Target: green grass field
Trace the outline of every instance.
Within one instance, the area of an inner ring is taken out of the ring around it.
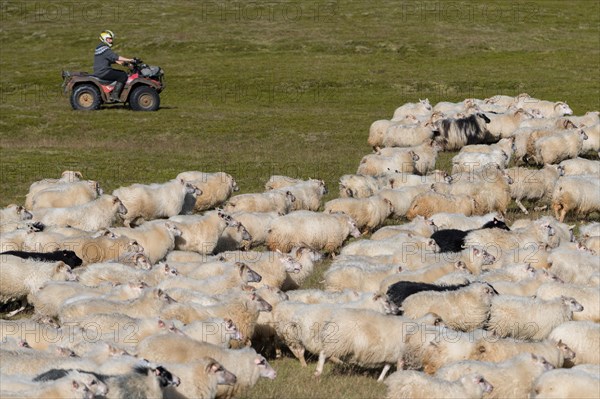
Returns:
[[[81,170],[86,178],[98,180],[107,192],[132,183],[163,182],[186,170],[226,171],[235,177],[243,192],[259,192],[271,174],[324,179],[331,190],[325,200],[337,197],[337,180],[343,174],[354,173],[362,156],[370,151],[367,141],[369,125],[374,121],[391,117],[395,107],[427,97],[431,102],[460,101],[469,97],[484,98],[499,94],[516,95],[524,91],[537,98],[566,101],[577,115],[600,108],[600,4],[596,1],[299,1],[134,1],[110,3],[95,1],[0,1],[0,206],[22,202],[32,181],[59,176],[64,169]],[[117,34],[115,52],[128,57],[136,56],[164,69],[167,84],[158,113],[136,113],[119,106],[88,113],[71,111],[67,97],[60,96],[61,70],[91,70],[93,53],[100,30],[111,29]],[[382,397],[385,388],[363,373],[329,368],[319,382],[291,359],[272,361],[280,376],[274,381],[261,381],[247,397],[344,398]],[[452,154],[442,154],[440,166],[447,168]],[[319,286],[319,274],[310,285]]]

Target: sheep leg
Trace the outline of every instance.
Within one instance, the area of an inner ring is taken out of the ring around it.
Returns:
[[[384,379],[387,373],[391,367],[391,365],[387,364],[386,364],[383,369],[378,379],[377,380],[378,382],[382,382]]]
[[[562,223],[564,220],[567,212],[566,208],[563,207],[560,212],[560,216],[559,221]]]
[[[325,360],[326,360],[326,356],[324,351],[320,351],[319,356],[318,362],[316,370],[314,374],[317,378],[318,377],[322,374],[324,366]]]
[[[6,314],[6,318],[10,318],[25,310],[26,306],[26,301],[27,300],[23,299],[19,301],[19,302],[21,306],[17,309],[13,311]]]
[[[294,355],[294,356],[298,358],[302,366],[303,367],[307,367],[307,364],[304,356],[305,350],[301,345],[293,344],[289,345],[288,346],[290,350],[291,350]]]
[[[347,364],[338,358],[334,356],[333,356],[329,358],[331,359],[330,360],[334,363],[339,365],[343,365]]]
[[[523,213],[527,214],[529,213],[525,207],[524,206],[519,199],[516,199],[515,201],[517,205],[521,210]]]
[[[546,205],[543,206],[535,207],[534,210],[540,212],[538,211],[543,211],[547,209],[549,207]]]
[[[401,357],[399,360],[398,358],[397,365],[397,370],[403,370],[404,368],[405,363],[403,359]]]

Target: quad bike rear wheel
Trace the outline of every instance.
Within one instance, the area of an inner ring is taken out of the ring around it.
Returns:
[[[160,99],[159,95],[154,88],[147,86],[136,86],[132,91],[129,101],[131,109],[135,111],[155,111],[159,108],[160,104]]]
[[[98,89],[95,85],[91,84],[81,84],[76,87],[73,91],[70,98],[71,105],[74,110],[95,110],[99,109],[102,101],[100,93]]]

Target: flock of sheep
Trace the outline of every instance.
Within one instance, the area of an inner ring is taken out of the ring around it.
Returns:
[[[305,354],[319,355],[315,375],[321,376],[326,360],[380,370],[379,380],[387,385],[387,398],[598,398],[600,389],[600,223],[581,224],[578,229],[563,223],[567,214],[586,215],[600,210],[600,162],[577,157],[600,151],[599,112],[574,117],[567,103],[537,100],[525,94],[432,105],[426,100],[401,106],[390,119],[372,123],[368,141],[375,151],[363,157],[355,174],[343,175],[339,182],[339,198],[323,203],[327,188],[322,180],[270,176],[262,193],[237,194],[237,182],[228,173],[183,172],[167,183],[121,187],[108,196],[96,181],[84,180],[80,172],[65,171],[60,178],[33,182],[23,206],[11,205],[0,211],[0,304],[19,307],[0,320],[0,397],[223,398],[239,396],[253,387],[260,377],[275,379],[276,372],[265,359],[290,351],[306,367]],[[506,226],[504,216],[512,199],[525,215],[529,212],[521,200],[529,200],[538,211],[551,207],[555,217],[522,218]],[[324,290],[303,288],[325,255],[333,258],[324,275]],[[451,174],[435,169],[439,151],[460,150],[452,160]],[[13,318],[29,304],[34,308],[32,318]],[[518,165],[537,165],[542,168],[508,167],[511,159]]]

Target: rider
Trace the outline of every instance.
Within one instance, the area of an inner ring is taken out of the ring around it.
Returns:
[[[102,79],[112,81],[116,81],[115,87],[111,93],[110,99],[117,101],[119,98],[120,93],[127,80],[127,74],[123,71],[111,68],[111,64],[116,63],[121,65],[126,62],[132,62],[135,60],[120,56],[111,50],[115,36],[113,32],[109,30],[106,30],[100,33],[99,38],[101,42],[95,49],[94,62],[94,75]]]

